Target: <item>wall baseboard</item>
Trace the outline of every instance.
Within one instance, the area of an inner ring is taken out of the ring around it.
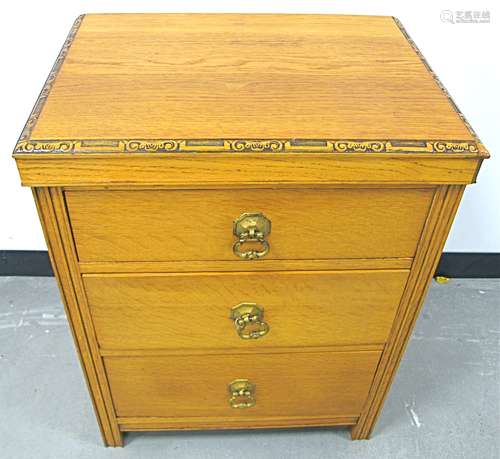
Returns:
[[[500,253],[468,253],[446,252],[442,254],[436,273],[436,275],[444,276],[452,278],[500,278]],[[54,276],[47,251],[0,250],[0,276]]]
[[[0,276],[54,276],[47,250],[46,251],[4,250],[0,250]]]
[[[444,252],[441,257],[436,273],[438,275],[453,278],[500,278],[500,253],[478,253],[472,252],[468,253],[456,252]]]

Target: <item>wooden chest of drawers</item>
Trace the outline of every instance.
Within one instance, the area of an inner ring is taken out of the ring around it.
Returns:
[[[488,154],[397,20],[391,17],[271,15],[90,15],[77,18],[13,153],[24,185],[32,187],[55,271],[105,443],[114,447],[122,444],[122,432],[136,430],[254,428],[351,425],[353,439],[369,437],[420,308],[465,186],[474,181],[482,161]]]

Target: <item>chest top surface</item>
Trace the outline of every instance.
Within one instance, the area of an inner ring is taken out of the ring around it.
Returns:
[[[486,155],[485,151],[398,21],[391,17],[316,15],[170,14],[98,14],[79,17],[73,26],[18,144],[15,153],[174,151],[264,151],[306,150],[321,151],[354,151],[453,152]]]

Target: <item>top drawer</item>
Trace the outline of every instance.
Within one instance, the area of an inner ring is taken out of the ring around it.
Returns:
[[[242,259],[233,253],[233,246],[237,239],[233,232],[233,222],[243,213],[263,213],[271,222],[271,231],[265,238],[269,245],[269,252],[261,258],[272,260],[288,259],[303,260],[345,258],[413,257],[416,247],[433,195],[433,189],[329,189],[325,190],[299,189],[238,189],[234,190],[186,190],[66,191],[66,199],[79,259],[83,262],[136,261],[222,261]],[[244,242],[239,248],[239,252],[262,251],[264,243]],[[245,263],[245,270],[251,266]]]

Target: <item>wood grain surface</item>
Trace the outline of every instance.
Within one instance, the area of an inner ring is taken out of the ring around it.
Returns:
[[[67,38],[17,144],[14,155],[24,185],[32,186],[54,269],[105,444],[121,447],[123,431],[134,430],[238,428],[351,425],[353,439],[369,438],[404,351],[466,184],[473,183],[487,152],[399,22],[391,17],[311,15],[99,14],[78,17]],[[233,221],[245,212],[262,212],[271,220],[270,251],[264,260],[245,261],[233,255]],[[244,301],[262,305],[270,332],[259,340],[241,341],[229,316],[230,308]],[[256,406],[238,411],[229,406],[227,384],[242,377],[257,384]]]
[[[232,252],[232,245],[236,240],[233,234],[233,221],[246,212],[261,212],[272,221],[271,233],[267,239],[272,247],[265,259],[312,259],[386,257],[412,257],[433,195],[432,189],[403,189],[295,190],[262,189],[258,190],[154,191],[70,191],[65,194],[80,262],[101,261],[232,260],[239,260]],[[241,260],[242,270],[249,270],[261,260]]]
[[[381,344],[386,341],[409,271],[399,271],[305,272],[176,274],[134,276],[130,275],[86,275],[84,281],[89,305],[98,340],[102,349],[246,349],[257,349],[280,346],[307,346]],[[239,337],[230,316],[230,308],[244,302],[257,303],[264,311],[264,320],[270,327],[269,333],[258,339],[244,340]]]
[[[195,272],[241,272],[241,260],[236,259],[231,261],[181,261],[159,262],[85,262],[79,263],[80,272],[85,274],[120,273],[159,273],[168,272],[172,273]],[[272,260],[260,259],[259,263],[253,264],[252,272],[257,271],[281,271],[288,270],[292,271],[359,270],[396,269],[411,269],[413,258],[357,258],[351,259],[345,258],[343,259],[306,260]]]
[[[366,154],[327,154],[254,153],[146,154],[120,155],[96,154],[44,155],[36,153],[16,155],[16,160],[23,186],[57,186],[80,187],[95,186],[108,187],[112,184],[118,187],[129,186],[157,186],[174,188],[241,187],[256,188],[264,186],[281,187],[299,186],[386,185],[470,184],[474,182],[482,161],[476,156],[440,154],[425,155],[421,154],[386,155]]]
[[[474,140],[468,130],[391,17],[315,15],[242,15],[114,14],[85,16],[31,136],[35,139],[121,139],[192,138],[197,139],[246,138],[451,139]]]
[[[240,416],[226,417],[203,416],[177,417],[118,417],[119,427],[122,432],[133,431],[189,430],[214,430],[277,428],[319,427],[352,426],[356,424],[359,416],[288,416],[285,415],[281,416],[268,416],[258,417],[256,416],[244,418]]]
[[[92,331],[93,327],[88,315],[77,264],[75,259],[73,242],[68,232],[67,219],[65,212],[61,189],[34,189],[33,192],[48,248],[51,261],[58,284],[68,320],[85,378],[104,443],[108,446],[123,446],[123,440],[116,419],[102,360],[97,350],[97,345]]]
[[[228,355],[184,356],[156,357],[108,357],[104,359],[117,414],[121,417],[143,417],[158,416],[181,417],[199,416],[214,417],[239,417],[243,420],[255,417],[280,416],[358,416],[366,398],[380,355],[379,351],[363,352],[326,352],[294,354],[255,354],[250,357],[236,354]],[[256,384],[256,406],[246,409],[234,409],[229,404],[228,386],[234,379],[247,379]]]
[[[388,343],[382,354],[381,360],[376,372],[367,402],[358,422],[351,431],[353,439],[368,439],[372,433],[376,421],[382,410],[384,401],[388,394],[398,367],[410,338],[414,326],[436,268],[454,218],[464,191],[464,187],[454,186],[438,188],[433,201],[432,206],[418,248],[413,267],[396,316]]]

